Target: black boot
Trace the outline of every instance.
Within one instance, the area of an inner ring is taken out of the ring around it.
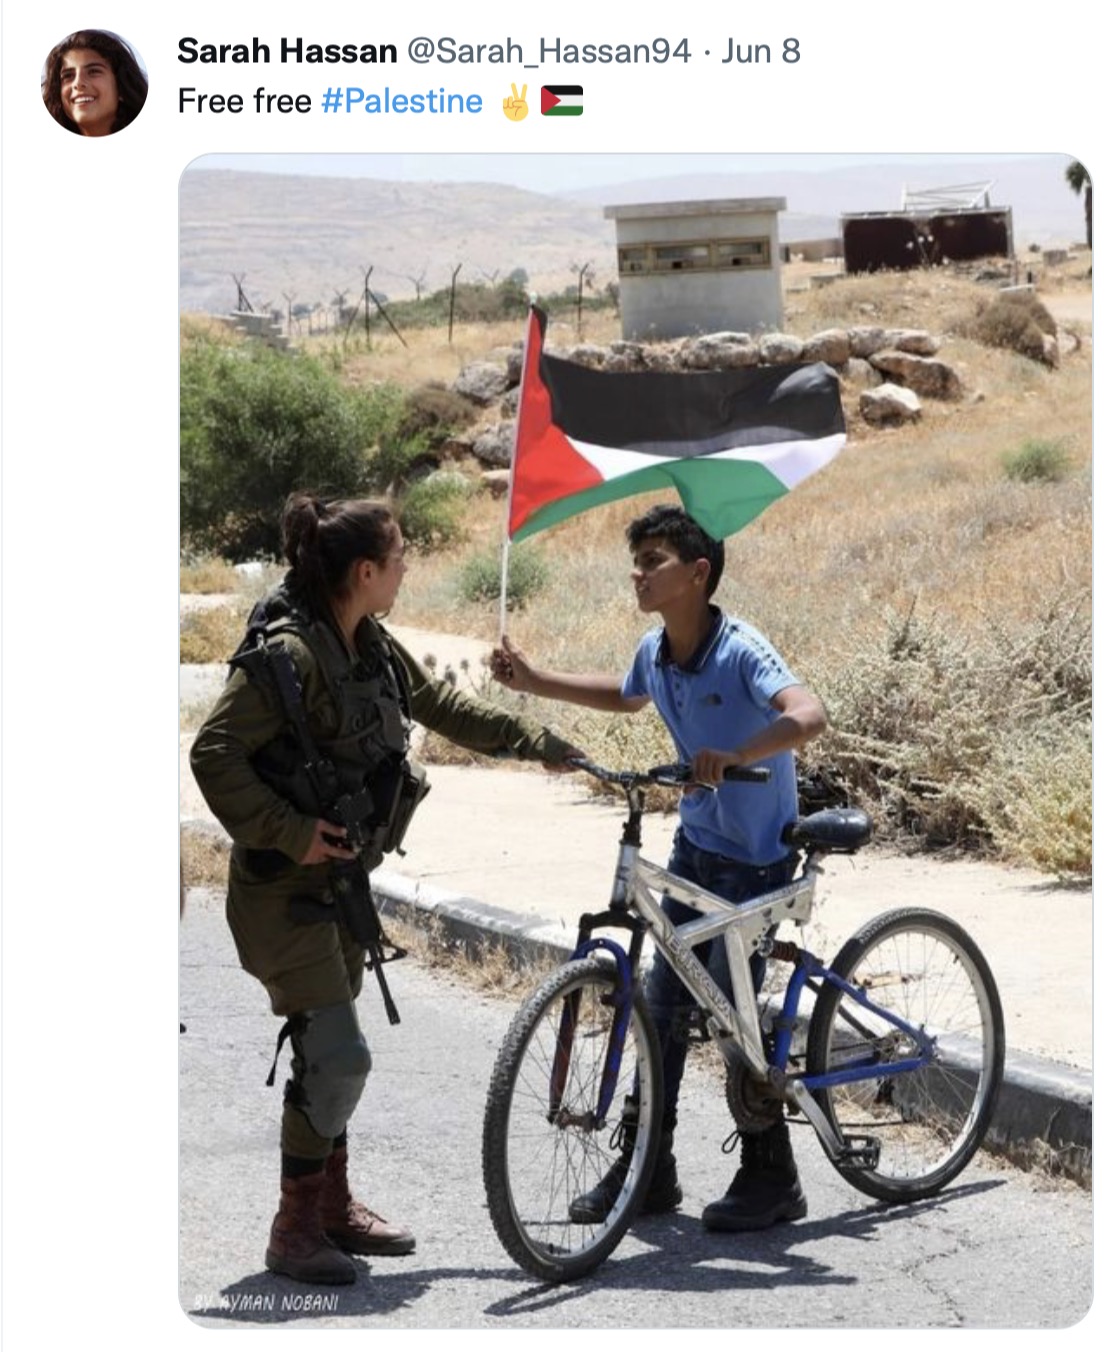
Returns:
[[[638,1120],[636,1103],[628,1101],[625,1106],[619,1129],[621,1137],[620,1156],[596,1186],[572,1200],[568,1215],[575,1223],[594,1224],[602,1222],[611,1210],[623,1187],[634,1151]],[[664,1122],[653,1174],[640,1208],[640,1214],[657,1214],[675,1210],[681,1202],[683,1194],[677,1175],[676,1161],[673,1154],[674,1122]]]
[[[744,1231],[765,1229],[780,1221],[798,1220],[807,1215],[807,1203],[800,1184],[790,1144],[787,1126],[783,1118],[764,1132],[741,1134],[741,1165],[724,1197],[708,1206],[703,1213],[703,1224],[709,1231]]]

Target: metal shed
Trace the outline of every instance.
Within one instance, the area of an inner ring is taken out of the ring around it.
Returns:
[[[845,214],[842,218],[844,270],[849,274],[889,269],[903,270],[994,256],[1011,257],[1013,238],[1011,208],[992,208],[989,199],[990,183],[926,189],[904,189],[900,211]]]

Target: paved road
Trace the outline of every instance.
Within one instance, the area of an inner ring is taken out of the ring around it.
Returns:
[[[568,1287],[544,1288],[517,1270],[500,1249],[485,1211],[479,1161],[483,1101],[491,1064],[514,1007],[406,961],[390,970],[404,1022],[390,1029],[373,989],[359,1003],[375,1058],[369,1087],[351,1128],[351,1150],[367,1201],[416,1229],[420,1248],[409,1258],[367,1262],[355,1286],[330,1293],[267,1275],[261,1261],[277,1188],[280,1090],[265,1087],[277,1026],[260,989],[238,969],[215,894],[193,892],[181,929],[181,1015],[189,1030],[180,1040],[180,1301],[189,1316],[208,1326],[357,1327],[371,1329],[495,1328],[518,1331],[553,1327],[1064,1328],[1085,1316],[1092,1294],[1092,1203],[1090,1194],[978,1160],[944,1196],[909,1209],[886,1211],[854,1191],[831,1170],[808,1133],[798,1132],[798,1153],[811,1207],[807,1221],[755,1237],[711,1237],[699,1227],[698,1208],[722,1191],[735,1164],[717,1153],[729,1122],[715,1076],[696,1070],[684,1099],[677,1145],[687,1202],[676,1216],[642,1222],[592,1280]]]

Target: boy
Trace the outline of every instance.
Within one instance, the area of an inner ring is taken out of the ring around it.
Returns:
[[[511,689],[611,712],[633,713],[653,701],[697,783],[716,787],[686,791],[680,802],[680,821],[668,867],[673,872],[737,903],[774,889],[791,878],[795,862],[780,839],[783,827],[798,816],[793,752],[826,728],[826,716],[820,700],[799,682],[767,640],[748,625],[724,615],[711,601],[723,569],[724,550],[679,507],[659,504],[631,523],[626,532],[633,559],[632,578],[640,610],[659,613],[663,626],[644,635],[626,676],[578,675],[540,670],[505,638],[493,654],[493,676]],[[706,1207],[702,1220],[709,1230],[753,1230],[804,1217],[807,1211],[783,1115],[767,1131],[741,1134],[741,1166],[724,1197]],[[662,1144],[642,1210],[653,1213],[675,1210],[682,1198],[672,1146],[687,1043],[678,1026],[680,1012],[692,1004],[691,996],[665,962],[656,957],[646,982],[646,999],[658,1027],[663,1052],[664,1098]],[[603,1219],[621,1188],[635,1137],[630,1129],[624,1154],[595,1188],[574,1200],[571,1214],[580,1222]],[[765,764],[773,771],[768,785],[722,782],[726,767]],[[730,994],[724,943],[712,940],[709,968],[719,984]],[[666,896],[662,906],[675,924],[693,917],[693,912]],[[624,1118],[633,1127],[636,1109],[631,1102]]]

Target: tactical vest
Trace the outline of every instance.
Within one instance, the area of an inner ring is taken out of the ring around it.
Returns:
[[[369,621],[375,641],[368,642],[360,629],[357,659],[352,659],[332,626],[297,608],[284,584],[254,608],[243,642],[231,660],[231,668],[242,668],[251,679],[273,684],[258,638],[268,647],[281,644],[282,637],[295,634],[308,648],[330,696],[329,718],[322,724],[316,706],[310,734],[320,756],[333,768],[334,787],[325,796],[357,795],[369,790],[363,862],[374,867],[383,853],[400,845],[394,828],[399,798],[413,774],[407,760],[410,737],[410,687],[405,669],[395,655],[387,636]],[[321,802],[319,787],[310,772],[292,724],[253,755],[252,764],[261,779],[306,816],[329,816],[332,802]],[[265,872],[277,862],[260,857],[279,852],[250,850],[248,862],[253,872]],[[421,779],[415,802],[426,792]]]

